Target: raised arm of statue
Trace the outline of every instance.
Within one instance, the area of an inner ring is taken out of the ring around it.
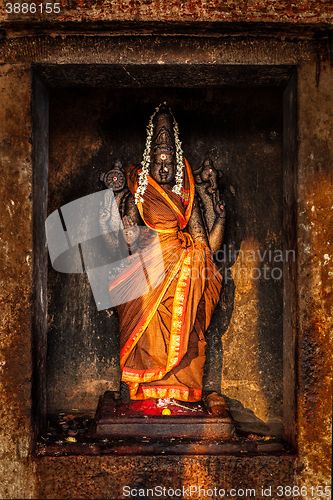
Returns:
[[[115,260],[118,260],[120,258],[120,254],[123,247],[119,240],[120,218],[117,205],[114,197],[111,191],[107,190],[104,194],[104,199],[103,204],[100,209],[99,216],[99,224],[102,230],[103,238],[107,248],[109,252],[113,255]]]
[[[213,253],[216,253],[222,245],[224,234],[226,215],[225,205],[221,198],[218,186],[218,173],[214,167],[212,160],[206,159],[200,169],[196,171],[195,177],[196,185],[196,201],[188,227],[189,231],[193,238],[198,240],[209,246]]]
[[[123,169],[121,164],[118,159],[114,168],[105,174],[100,174],[100,179],[108,189],[104,194],[104,201],[103,205],[100,209],[99,222],[108,251],[113,255],[115,259],[120,259],[122,255],[127,254],[127,249],[131,254],[135,251],[140,232],[139,225],[142,224],[138,210],[135,204],[133,196],[128,189]]]
[[[131,193],[126,199],[124,210],[125,214],[122,219],[124,229],[123,233],[130,253],[134,253],[136,250],[139,242],[140,232],[140,225],[142,228],[143,224],[139,212],[135,204],[134,198]]]
[[[211,231],[210,230],[209,239],[210,247],[213,253],[216,253],[221,247],[224,235],[225,228],[226,214],[225,206],[224,202],[220,199],[219,190],[214,194],[216,195],[215,200],[214,207],[215,217],[215,221]]]
[[[209,233],[205,225],[204,217],[200,208],[199,201],[196,195],[193,204],[192,212],[187,228],[192,237],[193,237],[194,241],[198,241],[202,242],[205,246],[209,246]]]

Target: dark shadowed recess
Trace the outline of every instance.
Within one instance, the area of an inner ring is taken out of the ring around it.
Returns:
[[[195,171],[208,156],[220,173],[220,184],[228,212],[227,226],[224,245],[237,251],[245,239],[252,238],[259,242],[260,249],[282,249],[287,247],[283,230],[285,215],[283,202],[285,177],[283,155],[284,144],[283,135],[283,96],[294,69],[289,66],[278,66],[146,65],[107,66],[93,65],[60,65],[35,68],[49,94],[49,165],[47,215],[69,202],[102,189],[98,174],[108,171],[119,158],[123,165],[141,162],[145,142],[146,126],[155,106],[165,101],[169,104],[179,124],[184,153]],[[94,411],[99,395],[108,388],[116,388],[119,382],[118,352],[119,348],[117,316],[114,311],[97,311],[86,274],[64,274],[54,271],[49,262],[47,274],[44,264],[44,280],[47,275],[48,307],[46,387],[48,411],[72,410]],[[290,314],[282,309],[288,276],[281,280],[259,280],[258,341],[261,382],[268,406],[270,421],[282,421],[283,403],[283,350],[284,318]],[[207,359],[204,384],[213,389],[220,388],[223,359],[223,336],[227,329],[234,309],[234,282],[230,279],[225,283],[220,302],[207,335]],[[39,307],[36,320],[39,342],[45,342],[45,312]],[[234,256],[220,263],[224,273],[235,263]],[[292,415],[293,407],[291,402],[287,413]],[[234,400],[236,411],[240,403]],[[45,406],[39,410],[45,414]]]

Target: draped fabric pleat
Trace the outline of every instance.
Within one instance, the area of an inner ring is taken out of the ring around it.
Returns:
[[[194,241],[185,230],[190,217],[194,200],[194,179],[188,163],[185,159],[185,164],[182,195],[180,196],[160,186],[148,175],[148,185],[144,194],[144,203],[138,205],[141,216],[147,227],[151,228],[155,235],[155,242],[132,255],[131,263],[110,286],[110,290],[126,297],[129,286],[134,290],[142,286],[142,265],[146,266],[145,276],[148,282],[147,291],[141,296],[117,306],[120,325],[120,361],[122,372],[122,379],[129,387],[131,400],[172,397],[179,400],[193,402],[201,399],[203,370],[205,359],[205,340],[204,333],[208,326],[214,309],[218,301],[221,287],[221,277],[213,262],[209,249],[199,242]],[[131,193],[135,193],[140,165],[130,165],[126,170],[127,182]]]

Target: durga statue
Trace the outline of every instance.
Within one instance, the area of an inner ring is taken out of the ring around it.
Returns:
[[[143,161],[138,165],[131,164],[123,170],[119,165],[108,174],[109,184],[104,180],[105,184],[113,189],[121,217],[125,243],[131,251],[127,264],[109,284],[109,291],[124,297],[124,301],[116,307],[119,318],[121,380],[128,386],[130,400],[141,400],[169,398],[182,402],[197,402],[203,399],[211,406],[226,406],[224,398],[216,393],[203,395],[203,378],[205,358],[205,334],[220,296],[222,278],[214,262],[214,255],[221,247],[225,228],[226,212],[216,183],[217,173],[211,160],[206,160],[200,169],[193,174],[190,165],[183,155],[177,122],[168,106],[164,103],[157,107],[149,122]],[[149,262],[148,276],[150,283],[145,293],[127,301],[128,287],[138,288],[142,279],[142,256],[143,252],[145,263]],[[106,235],[111,212],[107,202],[100,212],[100,223]],[[211,207],[207,214],[198,190],[203,185],[207,186]],[[115,242],[109,233],[107,242],[111,249]],[[152,244],[147,245],[147,239],[151,238]]]

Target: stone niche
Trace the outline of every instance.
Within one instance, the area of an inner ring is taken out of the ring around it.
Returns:
[[[117,314],[112,308],[98,313],[86,274],[68,274],[55,272],[45,250],[44,222],[47,216],[67,203],[102,189],[99,178],[100,172],[107,172],[119,158],[123,165],[141,162],[145,139],[145,128],[155,106],[164,101],[169,104],[179,124],[184,153],[195,172],[205,158],[211,158],[220,173],[220,184],[227,211],[226,234],[219,258],[224,280],[221,298],[207,333],[207,358],[204,382],[206,387],[219,391],[226,396],[237,424],[246,431],[263,432],[294,441],[295,273],[294,209],[296,128],[296,85],[293,66],[213,66],[181,65],[129,66],[85,65],[39,66],[34,69],[35,244],[38,269],[35,274],[35,286],[47,291],[47,313],[36,293],[35,308],[36,356],[40,365],[39,378],[35,381],[37,421],[44,427],[46,414],[75,409],[93,414],[100,396],[105,390],[116,389],[120,379]]]

